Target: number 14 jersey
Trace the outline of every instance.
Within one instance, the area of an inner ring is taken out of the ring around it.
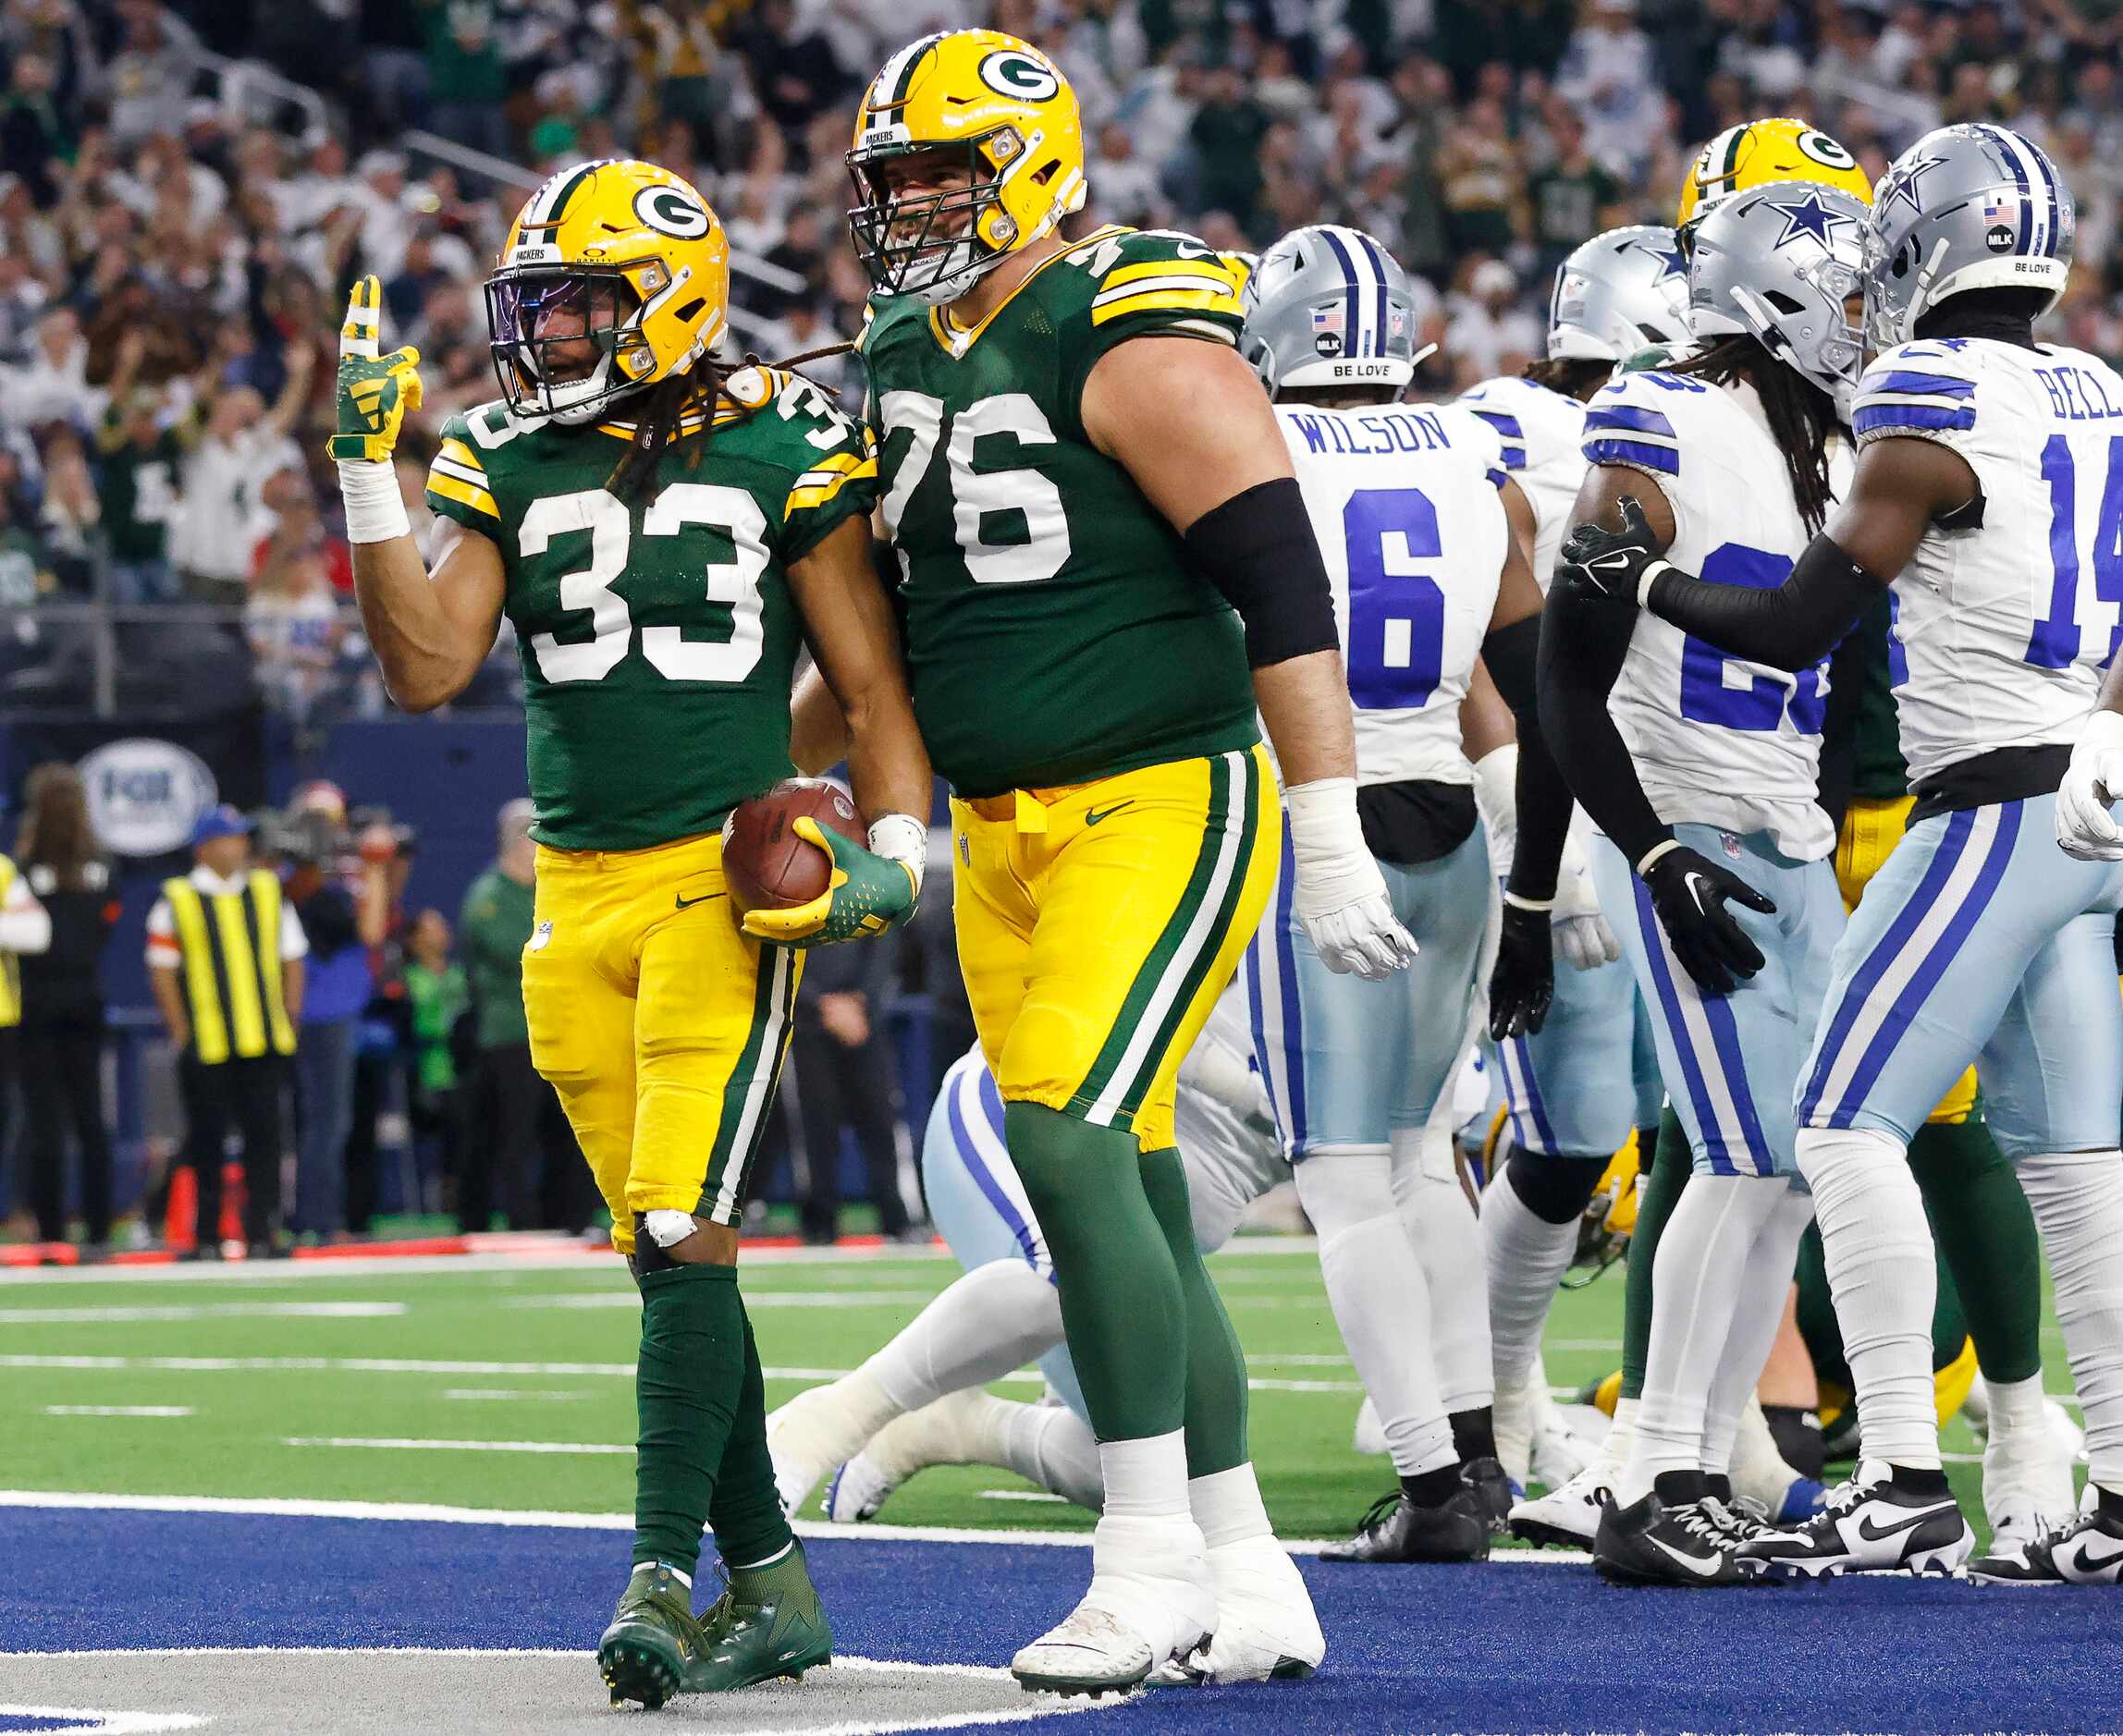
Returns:
[[[1187,236],[1110,227],[1042,263],[980,324],[963,332],[911,296],[877,300],[861,343],[884,483],[882,515],[901,567],[908,668],[914,709],[935,768],[965,798],[1086,782],[1138,767],[1246,748],[1258,739],[1241,624],[1215,587],[1186,566],[1180,538],[1119,464],[1092,446],[1081,422],[1082,391],[1096,361],[1128,338],[1170,336],[1233,345],[1242,322],[1236,266]]]
[[[1820,740],[1827,685],[1826,664],[1793,675],[1732,657],[1648,613],[1640,614],[1611,705],[1650,803],[1663,821],[1709,824],[1737,834],[1769,831],[1785,855],[1805,862],[1833,850],[1835,833],[1817,801]],[[1750,385],[1720,385],[1661,370],[1624,374],[1596,394],[1587,407],[1583,450],[1589,463],[1638,469],[1664,493],[1677,528],[1667,559],[1709,582],[1767,588],[1781,585],[1811,536],[1796,506],[1788,469]]]

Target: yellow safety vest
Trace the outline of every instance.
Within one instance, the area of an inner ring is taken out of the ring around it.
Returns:
[[[12,951],[0,952],[0,1030],[19,1025],[21,1015],[21,996],[18,956]],[[18,870],[11,859],[0,854],[0,906],[4,904],[18,875]]]
[[[296,1038],[285,1007],[280,953],[281,887],[274,874],[252,869],[243,892],[205,897],[188,877],[172,878],[162,887],[172,914],[189,998],[196,1057],[203,1064],[295,1053]]]

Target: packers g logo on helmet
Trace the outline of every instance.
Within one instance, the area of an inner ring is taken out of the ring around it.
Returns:
[[[922,37],[890,58],[865,92],[848,160],[858,202],[848,214],[854,249],[880,295],[911,294],[932,305],[957,300],[1001,259],[1046,236],[1086,200],[1085,159],[1079,108],[1068,82],[1045,55],[1020,40],[990,30],[961,30]]]
[[[695,189],[673,173],[644,161],[607,159],[575,165],[551,177],[530,197],[509,229],[497,270],[485,288],[493,363],[511,414],[573,424],[593,420],[618,400],[692,370],[722,334],[728,314],[728,240],[711,208]]]
[[[1801,118],[1768,116],[1727,129],[1712,139],[1698,153],[1684,182],[1675,226],[1685,248],[1689,245],[1695,226],[1712,210],[1738,192],[1779,181],[1808,180],[1847,192],[1868,205],[1871,202],[1871,185],[1852,153],[1837,141]]]

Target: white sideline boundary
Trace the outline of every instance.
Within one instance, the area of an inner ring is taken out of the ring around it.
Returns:
[[[635,1521],[631,1513],[595,1513],[477,1508],[420,1503],[394,1503],[279,1498],[122,1495],[90,1492],[0,1489],[0,1509],[129,1511],[215,1516],[417,1522],[523,1528],[632,1532]],[[802,1537],[857,1542],[916,1542],[1088,1548],[1091,1532],[1017,1531],[880,1524],[844,1525],[798,1520],[792,1528]],[[1552,1549],[1510,1549],[1493,1554],[1491,1561],[1510,1564],[1583,1565],[1591,1559],[1587,1552]],[[1328,1540],[1283,1540],[1288,1553],[1297,1556],[1316,1555]]]

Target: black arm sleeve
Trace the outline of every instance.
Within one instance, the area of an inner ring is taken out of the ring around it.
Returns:
[[[1183,535],[1188,567],[1224,594],[1243,621],[1249,666],[1258,668],[1338,646],[1331,585],[1297,482],[1292,477],[1255,484],[1201,516]]]
[[[1651,612],[1729,654],[1791,672],[1809,667],[1827,655],[1889,583],[1856,562],[1824,532],[1812,539],[1782,585],[1771,590],[1707,582],[1669,567],[1653,580],[1648,601]]]
[[[1604,603],[1575,600],[1565,586],[1556,586],[1543,613],[1539,666],[1540,729],[1577,801],[1633,864],[1673,833],[1652,810],[1638,778],[1632,760],[1608,709],[1608,697],[1626,658],[1636,620],[1635,614]]]
[[[1570,789],[1546,742],[1538,714],[1538,665],[1541,616],[1533,615],[1487,634],[1481,653],[1491,678],[1516,721],[1519,744],[1516,786],[1518,834],[1506,889],[1524,899],[1542,902],[1553,898],[1572,807]]]

